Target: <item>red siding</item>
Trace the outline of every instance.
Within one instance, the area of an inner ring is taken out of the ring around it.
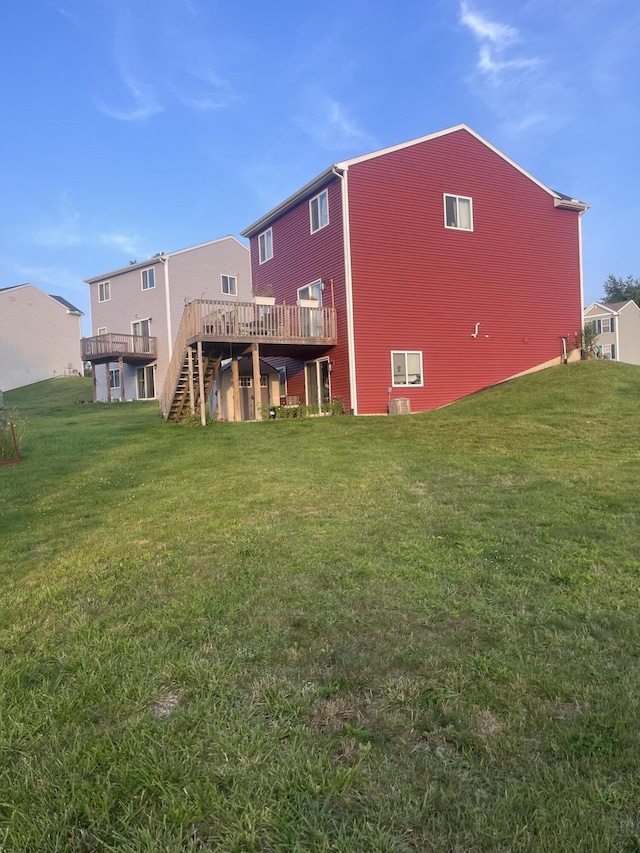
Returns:
[[[425,387],[393,388],[393,396],[409,396],[412,411],[432,409],[561,355],[561,335],[572,334],[581,327],[581,301],[579,271],[578,213],[554,208],[552,197],[468,132],[461,130],[351,166],[348,171],[358,413],[385,413],[391,377],[390,350],[422,350]],[[473,198],[473,232],[444,229],[443,193]],[[289,246],[290,263],[301,264],[305,255],[294,237]],[[480,323],[477,338],[472,337],[476,323]]]
[[[329,225],[314,234],[310,233],[309,199],[303,201],[272,224],[273,244],[273,258],[263,264],[259,263],[257,234],[250,242],[253,289],[259,292],[271,284],[278,303],[296,304],[297,289],[319,279],[327,282],[323,296],[323,304],[330,307],[335,304],[338,326],[338,345],[331,350],[329,357],[335,362],[331,376],[331,391],[333,396],[343,397],[346,408],[350,409],[347,339],[342,203],[340,179],[334,179],[327,185],[329,205]],[[305,399],[304,366],[299,362],[289,362],[287,366],[288,392]],[[333,280],[334,301],[332,304],[332,290],[329,280]]]

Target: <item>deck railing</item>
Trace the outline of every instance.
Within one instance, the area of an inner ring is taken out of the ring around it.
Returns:
[[[82,361],[95,361],[109,357],[116,360],[121,357],[126,358],[153,359],[157,357],[157,337],[112,333],[106,333],[95,337],[82,338],[81,343]]]

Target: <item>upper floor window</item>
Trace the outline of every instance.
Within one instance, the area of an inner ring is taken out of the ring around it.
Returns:
[[[103,302],[110,301],[111,297],[110,288],[110,281],[101,282],[98,286],[98,301]]]
[[[393,386],[403,386],[410,385],[423,386],[422,361],[422,351],[391,351],[392,371],[392,382]]]
[[[221,277],[221,288],[223,294],[232,295],[237,295],[237,281],[235,276],[227,275],[223,274]]]
[[[270,228],[266,230],[266,231],[259,235],[259,261],[261,264],[267,261],[273,257],[273,252],[272,229]]]
[[[444,194],[445,221],[445,227],[460,230],[473,230],[472,199],[467,197],[463,197]]]
[[[142,291],[152,289],[155,287],[155,271],[152,267],[148,269],[142,270]]]
[[[597,334],[615,332],[615,317],[606,317],[604,318],[598,319],[591,321],[593,327]]]
[[[310,200],[309,204],[310,208],[310,220],[311,234],[329,225],[328,196],[327,189],[318,195]]]
[[[99,327],[97,330],[97,336],[99,336],[107,334],[107,327]]]

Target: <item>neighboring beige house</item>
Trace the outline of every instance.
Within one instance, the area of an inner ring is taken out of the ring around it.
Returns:
[[[28,283],[0,289],[0,390],[7,391],[55,377],[71,375],[82,375],[82,362],[80,349],[82,312],[62,297],[47,294],[32,284]]]
[[[92,337],[82,340],[83,358],[92,363],[94,383],[94,401],[150,399],[159,397],[170,361],[186,303],[196,299],[229,302],[252,301],[249,249],[233,236],[226,237],[170,253],[161,253],[147,260],[87,279],[90,291],[90,310]]]
[[[586,309],[584,313],[585,324],[592,323],[597,331],[596,345],[600,350],[601,357],[631,364],[640,365],[640,309],[634,301],[630,300],[625,302],[619,302],[607,304],[595,302]]]

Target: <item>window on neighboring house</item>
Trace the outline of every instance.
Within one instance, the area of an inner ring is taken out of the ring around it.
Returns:
[[[110,301],[111,297],[110,288],[110,281],[106,281],[102,282],[98,285],[98,301],[102,303],[103,302]]]
[[[259,261],[261,264],[269,260],[273,257],[273,250],[272,229],[270,228],[266,230],[266,231],[259,235]]]
[[[152,289],[155,287],[155,271],[153,268],[149,268],[142,271],[142,291]]]
[[[328,225],[329,221],[328,200],[328,194],[326,189],[318,195],[310,200],[309,204],[310,208],[310,219],[311,233],[314,233]]]
[[[141,353],[152,353],[152,344],[150,336],[150,319],[145,319],[132,323],[132,329],[134,352]]]
[[[99,327],[97,330],[97,335],[99,336],[107,334],[107,327]]]
[[[237,295],[237,281],[235,276],[227,275],[222,274],[221,277],[221,286],[223,294],[232,295]]]
[[[393,386],[403,386],[410,385],[423,386],[422,361],[422,352],[418,351],[391,351],[392,371],[392,382]]]
[[[121,385],[120,380],[120,369],[110,369],[109,373],[110,377],[110,389],[120,389]]]
[[[239,387],[243,387],[248,388],[252,387],[252,376],[239,376]]]
[[[472,199],[467,197],[463,197],[451,195],[444,195],[445,215],[445,227],[460,230],[473,230],[472,206]]]
[[[602,333],[607,333],[615,331],[615,318],[613,317],[602,318],[601,325],[601,329]]]
[[[615,344],[603,344],[601,348],[602,350],[602,358],[607,359],[616,360],[616,349]]]

